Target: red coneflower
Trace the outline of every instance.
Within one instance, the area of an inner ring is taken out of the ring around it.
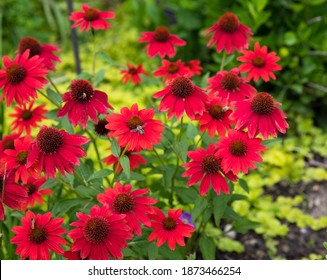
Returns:
[[[70,91],[64,93],[62,99],[65,104],[62,108],[58,110],[57,116],[62,117],[68,114],[68,119],[75,127],[79,124],[84,129],[86,128],[89,116],[93,122],[97,124],[98,118],[97,114],[107,114],[107,108],[113,110],[113,107],[109,104],[107,100],[108,98],[106,93],[98,90],[94,90],[90,82],[83,80],[73,80],[70,87]]]
[[[136,169],[139,168],[140,164],[146,164],[146,162],[145,158],[140,155],[136,152],[130,151],[125,151],[124,155],[128,157],[130,165],[130,170]],[[118,173],[120,173],[122,171],[122,167],[119,161],[119,158],[115,157],[114,155],[111,155],[103,159],[103,162],[108,165],[114,165],[114,167],[113,169]],[[121,147],[121,152],[125,150],[125,147]]]
[[[221,52],[224,48],[227,54],[233,53],[234,49],[240,51],[244,48],[248,48],[248,41],[251,37],[252,33],[250,28],[246,26],[241,23],[236,15],[229,12],[224,14],[218,19],[217,23],[205,31],[204,34],[209,34],[209,36],[213,35],[208,43],[208,47],[216,46],[216,52]]]
[[[49,195],[52,193],[52,189],[44,189],[40,190],[40,187],[45,183],[46,179],[43,177],[36,179],[32,177],[29,177],[26,184],[22,185],[27,189],[27,193],[28,197],[26,203],[21,203],[21,207],[22,211],[25,211],[28,206],[33,207],[34,207],[35,201],[41,205],[44,203],[42,196]]]
[[[250,85],[246,83],[245,79],[238,76],[239,71],[236,67],[230,71],[220,71],[214,76],[208,79],[209,86],[207,88],[209,91],[209,95],[218,97],[222,100],[229,104],[234,101],[239,101],[243,100],[247,97],[252,96],[256,91],[256,89]]]
[[[260,48],[259,42],[256,42],[254,46],[254,51],[246,50],[242,51],[243,55],[237,58],[238,61],[244,62],[245,63],[239,66],[240,72],[244,73],[248,73],[247,81],[253,80],[256,81],[261,77],[265,82],[268,82],[270,77],[275,80],[276,78],[273,71],[278,71],[283,68],[279,65],[275,63],[281,59],[273,52],[268,53],[267,45]]]
[[[29,56],[30,58],[36,55],[37,55],[41,58],[43,58],[43,64],[44,62],[46,68],[49,70],[55,71],[55,66],[54,62],[61,62],[60,58],[52,53],[55,52],[60,51],[60,48],[52,44],[41,44],[39,41],[32,37],[23,37],[20,42],[18,48],[18,53],[23,54],[29,48],[30,52]]]
[[[97,135],[101,137],[105,136],[106,138],[110,130],[105,127],[108,125],[108,121],[105,119],[99,118],[97,122],[98,123],[94,123],[94,130]]]
[[[131,229],[132,233],[139,235],[143,234],[139,221],[143,224],[148,227],[152,224],[146,214],[152,211],[150,205],[157,203],[157,200],[150,197],[143,196],[148,193],[148,189],[139,189],[132,192],[132,185],[128,184],[122,187],[121,183],[117,182],[113,189],[107,188],[104,194],[100,194],[96,197],[100,203],[109,205],[109,209],[114,213],[119,214],[125,214],[126,216],[127,223]]]
[[[257,138],[250,139],[247,133],[241,131],[231,130],[228,132],[228,136],[222,136],[221,141],[217,143],[218,150],[217,154],[221,159],[221,165],[222,169],[226,172],[231,170],[234,174],[238,174],[241,170],[244,174],[248,174],[248,168],[256,168],[255,162],[262,162],[262,159],[259,153],[263,153],[267,148],[261,144],[262,140]]]
[[[184,237],[191,237],[191,233],[195,230],[194,227],[184,223],[180,218],[182,214],[182,209],[173,210],[173,209],[168,210],[168,214],[167,218],[159,208],[153,207],[153,212],[148,214],[148,215],[152,221],[150,228],[155,230],[149,235],[148,240],[150,242],[157,239],[156,246],[158,247],[162,246],[166,241],[170,249],[174,251],[176,247],[176,243],[181,246],[185,246]]]
[[[89,141],[89,139],[80,135],[70,134],[63,130],[56,129],[58,128],[42,126],[40,130],[32,144],[32,149],[27,160],[27,166],[30,166],[36,162],[37,169],[39,174],[43,171],[46,177],[55,178],[57,168],[64,177],[66,172],[70,174],[74,173],[74,165],[80,165],[79,158],[81,157],[85,157],[86,153],[81,146]]]
[[[82,259],[99,260],[104,260],[109,259],[109,255],[115,259],[124,257],[120,248],[127,248],[128,245],[126,241],[127,240],[132,238],[132,234],[124,215],[114,214],[109,210],[109,206],[106,204],[101,207],[96,205],[91,208],[90,215],[85,214],[81,212],[76,213],[78,220],[70,224],[78,228],[69,231],[68,236],[74,240],[73,244],[71,246],[71,252],[79,252]]]
[[[167,60],[162,60],[162,62],[163,66],[159,66],[155,72],[154,71],[153,76],[159,77],[163,76],[164,78],[164,83],[168,82],[175,78],[179,76],[182,76],[188,74],[188,72],[185,68],[183,64],[180,59],[179,60],[175,62],[171,62]]]
[[[44,214],[35,214],[29,210],[21,220],[22,224],[21,226],[14,226],[12,230],[16,235],[10,240],[12,244],[17,244],[16,254],[20,255],[21,259],[29,258],[31,260],[50,260],[50,250],[58,254],[63,254],[63,250],[60,245],[65,245],[66,243],[65,239],[60,236],[65,233],[65,229],[61,227],[64,221],[64,218],[52,218],[52,213],[48,212]]]
[[[45,78],[48,72],[44,65],[43,59],[36,55],[30,58],[29,59],[30,51],[29,49],[22,54],[17,54],[13,61],[7,56],[3,56],[2,60],[5,68],[0,70],[0,88],[3,88],[3,93],[0,99],[1,102],[6,96],[6,102],[9,107],[14,99],[20,106],[27,102],[33,99],[37,98],[37,89],[42,89],[43,85],[47,83],[47,80]]]
[[[20,180],[25,184],[26,184],[29,176],[36,178],[38,175],[35,169],[35,165],[27,166],[27,158],[31,151],[31,146],[32,140],[30,135],[20,138],[14,139],[14,150],[9,149],[4,151],[4,156],[0,160],[2,166],[1,170],[3,171],[4,164],[6,164],[6,168],[15,174],[15,182],[19,182]]]
[[[9,172],[8,172],[5,177],[4,173],[0,173],[0,220],[4,220],[4,210],[3,203],[9,207],[10,208],[15,210],[19,210],[21,209],[20,205],[21,203],[25,203],[27,199],[27,190],[22,186],[15,183],[14,178],[14,174]]]
[[[233,181],[237,181],[237,177],[231,172],[229,170],[225,171],[221,168],[221,164],[222,158],[218,154],[218,150],[214,144],[209,144],[208,149],[198,148],[194,151],[187,152],[188,156],[192,161],[183,164],[183,167],[190,168],[181,175],[184,177],[190,177],[187,184],[189,186],[193,185],[200,181],[200,195],[204,196],[208,191],[211,184],[217,195],[219,195],[221,190],[228,195],[230,191],[228,185],[224,176]]]
[[[34,104],[33,100],[29,105],[25,104],[21,106],[18,105],[14,107],[15,113],[8,115],[16,119],[10,124],[10,125],[13,131],[17,130],[19,134],[22,134],[25,130],[27,134],[31,134],[31,128],[35,128],[37,127],[39,122],[47,118],[43,115],[48,112],[45,108],[45,104],[43,104],[33,108]]]
[[[192,81],[186,77],[182,76],[176,78],[166,87],[163,90],[159,91],[152,96],[155,98],[163,98],[159,106],[159,112],[168,111],[168,119],[170,119],[175,115],[178,120],[182,118],[184,110],[191,120],[195,120],[195,114],[197,113],[201,115],[205,109],[205,104],[207,101],[207,96],[202,89],[194,85]]]
[[[151,58],[158,54],[162,59],[166,55],[171,58],[175,56],[176,52],[174,46],[182,46],[186,45],[186,42],[175,35],[170,33],[166,27],[161,26],[157,28],[154,32],[141,32],[143,37],[138,39],[138,42],[149,42],[146,46],[148,56]]]
[[[126,106],[120,110],[120,114],[111,114],[106,118],[109,123],[106,127],[110,130],[108,136],[113,137],[118,136],[118,144],[123,147],[127,146],[129,151],[139,151],[143,149],[147,149],[151,150],[153,145],[160,143],[161,138],[161,134],[164,130],[164,126],[160,120],[154,120],[154,109],[145,109],[139,110],[137,104],[133,104],[130,110]]]
[[[218,135],[225,135],[227,130],[231,128],[231,125],[235,123],[230,117],[232,112],[226,104],[217,98],[211,98],[206,105],[206,110],[204,111],[202,116],[200,115],[195,118],[199,120],[200,130],[202,132],[208,130],[208,133],[211,138],[214,137],[215,133],[218,132]]]
[[[200,60],[192,60],[184,63],[184,67],[188,72],[187,76],[190,78],[191,78],[195,75],[201,75],[201,72],[203,68],[200,65]]]
[[[253,138],[260,133],[264,139],[268,139],[271,134],[273,137],[277,137],[277,130],[285,135],[286,131],[289,126],[285,119],[286,119],[286,114],[278,107],[281,103],[274,101],[273,97],[269,94],[265,92],[261,92],[254,95],[249,99],[243,101],[235,102],[235,107],[237,108],[230,117],[236,120],[236,124],[235,129],[240,130],[248,128],[248,134],[250,138]]]
[[[14,140],[18,138],[20,136],[17,134],[13,134],[5,136],[4,136],[2,140],[0,142],[0,157],[1,159],[4,155],[4,151],[7,150],[14,150],[15,148],[14,144]]]
[[[125,85],[130,79],[134,85],[136,85],[142,82],[140,75],[142,74],[148,76],[148,72],[147,74],[140,63],[138,66],[137,66],[127,63],[127,66],[128,68],[129,69],[120,71],[120,72],[122,75],[122,79],[121,79]]]
[[[86,4],[82,4],[82,6],[83,12],[72,12],[69,18],[71,20],[76,22],[70,27],[72,28],[76,27],[80,25],[80,27],[79,31],[81,32],[85,29],[87,33],[91,27],[95,30],[106,30],[111,27],[111,24],[106,21],[106,19],[111,19],[115,18],[115,13],[111,11],[106,11],[104,12],[99,10],[95,8],[91,8],[87,5]]]

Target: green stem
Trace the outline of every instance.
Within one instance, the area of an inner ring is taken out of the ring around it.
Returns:
[[[178,138],[178,142],[182,141],[181,140],[183,127],[183,117],[181,118],[180,127],[180,132]]]
[[[61,94],[57,87],[49,75],[48,74],[47,78],[50,83],[57,93],[61,96]]]
[[[110,185],[112,187],[113,187],[116,177],[118,174],[118,170],[120,163],[120,159],[123,157],[127,150],[128,146],[129,145],[127,145],[122,152],[119,157],[118,160],[116,167],[114,171],[113,179]]]
[[[60,108],[60,106],[53,101],[45,94],[43,92],[39,90],[36,91],[40,94],[53,104],[57,107]]]
[[[158,159],[161,163],[164,167],[165,165],[165,163],[163,161],[155,148],[154,146],[153,149],[153,150]]]
[[[196,144],[196,148],[197,147],[201,140],[202,140],[205,133],[205,130],[201,135],[199,139]]]
[[[93,45],[93,56],[92,67],[93,81],[95,81],[95,77],[96,61],[96,44],[95,35],[95,31],[92,27],[91,30]]]
[[[223,51],[223,55],[220,68],[220,71],[223,71],[225,65],[226,55],[226,51]]]

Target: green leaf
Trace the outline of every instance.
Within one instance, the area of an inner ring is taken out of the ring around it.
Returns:
[[[208,260],[214,260],[215,258],[216,245],[215,244],[211,238],[207,237],[201,237],[199,241],[199,244],[203,259]]]
[[[229,219],[233,221],[243,221],[244,219],[231,208],[228,205],[225,209],[223,217]]]
[[[221,193],[222,194],[218,196],[214,196],[212,200],[213,206],[213,210],[214,218],[216,226],[219,226],[221,218],[223,217],[225,210],[229,201],[231,197],[232,196],[228,195]]]
[[[325,248],[326,250],[327,248],[327,242],[324,242],[323,245]]]
[[[48,97],[52,102],[58,106],[60,106],[62,102],[62,98],[61,95],[60,95],[55,91],[50,88],[47,88],[46,92]]]
[[[175,189],[174,189],[178,197],[186,204],[194,203],[198,195],[197,191],[193,188],[187,187],[189,188],[181,187],[175,187]]]
[[[283,140],[276,138],[275,139],[271,139],[265,140],[262,141],[262,145],[263,145],[268,148],[271,147],[277,143],[279,143]]]
[[[97,72],[94,78],[94,86],[97,87],[104,79],[105,75],[105,71],[106,70],[102,69],[101,70]]]
[[[246,219],[241,219],[243,220],[238,220],[234,222],[233,223],[233,229],[238,232],[244,234],[248,231],[248,230],[253,229],[261,225],[259,224],[261,223],[251,221]]]
[[[90,187],[86,187],[82,185],[79,186],[75,189],[76,193],[83,197],[95,198],[97,196],[98,192],[98,191]]]
[[[195,202],[192,212],[192,221],[194,222],[196,219],[204,210],[208,205],[208,202],[206,198],[202,197],[198,197],[198,198]]]
[[[181,160],[185,163],[187,159],[187,154],[186,154],[188,150],[188,141],[186,140],[182,140],[178,143],[175,143],[173,146],[176,153]]]
[[[40,188],[40,190],[47,189],[49,188],[50,189],[60,184],[57,180],[52,179],[48,179]]]
[[[154,242],[152,242],[148,247],[148,256],[149,260],[153,260],[157,259],[158,255],[158,251],[159,251],[157,246],[156,246]]]
[[[186,134],[187,132],[187,137],[190,139],[194,139],[199,133],[199,132],[195,125],[191,123],[189,123],[187,127]]]
[[[249,188],[247,182],[243,179],[239,179],[238,182],[242,189],[245,190],[248,194],[249,192]]]
[[[107,169],[102,169],[98,171],[90,176],[87,180],[88,181],[99,178],[102,178],[108,176],[113,173],[111,170]]]
[[[119,158],[121,152],[121,148],[120,147],[115,139],[112,139],[111,146],[111,148],[110,148],[113,155],[117,158]]]
[[[80,208],[83,204],[84,206],[88,200],[87,199],[83,199],[77,198],[79,199],[69,199],[56,202],[52,210],[53,216],[57,217],[58,215],[59,217],[65,214],[70,210],[75,207],[76,207]]]
[[[130,164],[129,159],[128,157],[124,155],[124,156],[119,159],[119,161],[123,169],[124,174],[126,175],[127,179],[130,179]]]

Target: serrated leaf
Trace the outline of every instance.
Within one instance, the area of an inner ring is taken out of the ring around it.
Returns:
[[[188,141],[186,140],[182,140],[178,143],[176,143],[172,146],[174,146],[174,149],[179,158],[185,163],[187,159],[187,154],[186,154],[188,150]]]
[[[115,139],[112,139],[111,145],[111,149],[110,147],[112,153],[115,157],[119,158],[121,152],[121,148],[120,147]]]
[[[152,242],[148,247],[148,256],[149,260],[153,260],[157,259],[158,255],[158,250],[159,252],[157,245],[156,247],[155,243]]]
[[[98,192],[99,191],[97,191],[92,188],[83,186],[84,185],[81,185],[79,186],[75,189],[76,193],[82,196],[83,197],[88,197],[93,198],[97,196]]]
[[[231,208],[228,205],[225,209],[223,217],[229,219],[233,221],[243,221],[244,219]]]
[[[57,202],[55,204],[52,210],[53,216],[61,216],[68,212],[69,212],[69,210],[75,207],[85,205],[85,203],[89,200],[85,199],[81,199],[77,198],[79,199],[69,199]]]
[[[204,260],[214,260],[215,258],[216,245],[212,239],[208,237],[201,237],[199,241],[200,250],[202,254]]]
[[[40,188],[40,190],[46,189],[50,189],[60,184],[62,184],[57,181],[57,180],[52,179],[48,179]]]
[[[59,94],[55,91],[50,88],[47,88],[46,92],[49,99],[58,106],[60,106],[62,102],[62,98],[60,94]]]
[[[186,133],[188,138],[190,139],[194,139],[199,133],[198,129],[191,123],[189,123],[187,127]]]
[[[88,181],[99,178],[102,178],[108,176],[113,173],[111,170],[107,169],[102,169],[98,171],[90,176],[87,180]]]
[[[95,87],[99,85],[104,79],[105,75],[105,71],[106,70],[102,69],[101,70],[97,72],[94,78],[94,85]]]
[[[283,140],[276,138],[275,139],[271,139],[265,140],[262,141],[261,144],[268,148],[271,147],[276,144],[281,142]]]
[[[248,230],[253,229],[261,225],[259,224],[261,223],[251,221],[246,219],[241,219],[243,220],[240,220],[233,222],[233,229],[238,232],[244,234],[248,231]]]
[[[192,221],[194,222],[196,219],[204,210],[208,205],[208,202],[206,198],[202,197],[198,197],[198,198],[195,202],[192,212]]]
[[[119,159],[119,161],[123,169],[124,174],[126,175],[127,179],[130,179],[130,164],[129,159],[128,157],[124,155],[124,156]]]
[[[243,179],[239,179],[238,182],[242,189],[245,190],[248,194],[249,192],[249,188],[247,182]]]
[[[213,206],[213,210],[214,218],[216,226],[219,226],[221,218],[223,217],[225,210],[229,201],[231,197],[232,196],[228,195],[222,193],[222,194],[218,196],[214,196],[212,200]]]
[[[195,189],[191,188],[179,187],[175,187],[175,189],[174,189],[177,195],[185,204],[194,203],[198,195],[197,191]]]

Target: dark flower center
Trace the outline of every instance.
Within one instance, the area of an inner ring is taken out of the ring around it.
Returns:
[[[259,115],[270,115],[274,110],[274,101],[273,97],[269,94],[264,92],[260,92],[262,93],[259,93],[252,99],[251,106],[252,111]]]
[[[176,225],[176,224],[175,220],[170,217],[168,217],[164,219],[163,222],[163,226],[165,230],[171,231],[175,229]]]
[[[19,52],[20,54],[24,53],[28,48],[30,50],[30,54],[29,57],[32,57],[41,53],[42,47],[38,40],[32,37],[25,37],[23,38],[22,38],[19,44]]]
[[[14,144],[14,140],[10,139],[9,139],[5,141],[4,140],[3,146],[3,150],[5,150],[9,149],[13,150],[15,149]]]
[[[170,74],[174,74],[174,73],[178,72],[179,68],[180,67],[176,64],[178,63],[171,62],[169,66],[168,67],[168,71]]]
[[[70,89],[71,96],[74,101],[82,103],[87,103],[92,98],[94,93],[92,85],[86,80],[75,80],[73,81],[72,81]]]
[[[224,118],[225,112],[221,106],[217,105],[213,105],[209,107],[208,111],[212,118],[218,120],[222,120]]]
[[[253,65],[258,68],[263,68],[265,65],[265,60],[261,57],[257,57],[253,59],[252,62]]]
[[[192,64],[190,62],[186,62],[185,61],[184,66],[188,68],[192,68]]]
[[[202,170],[206,173],[207,173],[211,174],[216,173],[220,171],[220,164],[221,160],[220,160],[214,155],[206,155],[203,159],[201,163]]]
[[[114,209],[119,213],[123,214],[131,211],[134,207],[134,203],[133,199],[130,195],[123,193],[121,193],[117,195],[114,201]]]
[[[55,153],[63,144],[63,137],[58,129],[50,127],[46,127],[46,128],[41,129],[36,138],[36,141],[39,148],[42,153],[49,154]]]
[[[100,16],[99,12],[95,9],[93,8],[89,8],[84,14],[84,19],[87,21],[92,21],[97,20]]]
[[[172,94],[176,96],[181,98],[185,98],[192,94],[194,88],[191,80],[185,77],[176,77],[178,78],[174,79],[171,85]]]
[[[239,77],[236,75],[232,73],[227,73],[221,80],[221,85],[224,90],[234,91],[239,89],[240,81]]]
[[[154,33],[154,39],[159,42],[166,42],[169,38],[170,34],[167,28],[165,27],[160,27],[156,28],[156,29]]]
[[[238,28],[240,24],[240,22],[237,16],[232,13],[228,12],[221,16],[218,21],[218,25],[220,26],[221,30],[228,33],[232,33],[236,31]]]
[[[108,123],[109,122],[105,119],[100,119],[97,124],[94,124],[94,129],[97,134],[101,136],[105,136],[111,131],[105,127]]]
[[[241,140],[235,140],[230,144],[229,149],[230,153],[235,156],[241,157],[245,155],[247,152],[247,148],[246,143],[245,143]]]
[[[129,74],[134,75],[138,73],[137,68],[133,67],[129,67],[128,72]]]
[[[28,196],[30,196],[34,194],[36,192],[37,188],[34,184],[31,184],[29,183],[24,186],[27,188]]]
[[[28,151],[22,151],[18,153],[16,157],[17,160],[20,165],[25,165],[27,162]]]
[[[21,116],[23,120],[27,121],[31,119],[33,115],[33,112],[29,110],[26,110],[22,111],[22,112]]]
[[[140,126],[142,127],[144,124],[144,123],[138,116],[134,116],[130,118],[127,122],[127,128],[128,126],[131,130],[134,129],[135,129]]]
[[[15,85],[21,83],[19,82],[23,81],[26,76],[26,72],[25,68],[18,64],[13,64],[9,66],[8,66],[6,70],[6,78],[8,82]]]
[[[35,226],[35,228],[30,230],[28,236],[29,241],[33,242],[31,243],[40,244],[47,240],[47,234],[46,230],[42,227]]]
[[[104,240],[105,240],[109,233],[109,224],[107,220],[105,218],[101,217],[91,217],[85,224],[83,228],[83,230],[85,237],[89,242],[96,243],[100,243]]]
[[[0,176],[0,189],[1,199],[2,197],[2,193],[4,181],[3,176]]]

